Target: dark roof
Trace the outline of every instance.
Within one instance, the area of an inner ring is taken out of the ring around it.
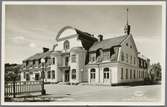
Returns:
[[[100,48],[104,49],[108,49],[114,46],[122,45],[120,44],[129,36],[127,35],[123,35],[125,36],[121,36],[108,39],[103,40],[100,42],[98,41],[96,42],[90,47],[89,52],[91,51],[95,51]]]
[[[97,39],[98,38],[96,38],[92,35],[86,32],[83,32],[77,29],[76,30],[76,31],[78,35],[78,39],[80,39],[83,47],[87,50],[94,44],[95,41],[96,43]]]
[[[50,57],[53,53],[53,51],[48,51],[44,53],[36,53],[35,55],[31,56],[28,58],[23,61],[32,60],[37,60],[43,58]]]

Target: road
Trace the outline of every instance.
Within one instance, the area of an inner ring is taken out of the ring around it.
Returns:
[[[130,101],[131,102],[142,101],[151,102],[160,101],[161,97],[161,85],[155,85],[137,86],[97,86],[91,86],[85,85],[81,86],[75,85],[64,85],[52,84],[48,84],[50,85],[45,85],[45,88],[48,95],[46,96],[54,98],[55,101],[63,101],[70,102],[68,101],[76,102],[74,101],[83,102],[119,102],[126,102]]]

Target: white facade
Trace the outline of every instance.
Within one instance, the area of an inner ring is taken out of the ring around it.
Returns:
[[[116,40],[102,40],[100,41],[91,35],[87,33],[83,32],[78,33],[78,31],[74,28],[67,26],[60,30],[57,35],[55,45],[53,46],[53,50],[38,54],[31,57],[24,61],[23,62],[24,68],[23,66],[23,71],[21,75],[21,80],[26,82],[27,78],[26,75],[29,75],[29,81],[40,80],[41,78],[41,73],[43,69],[45,72],[45,82],[52,82],[56,83],[61,82],[71,83],[78,84],[76,83],[86,82],[89,84],[100,84],[111,85],[123,83],[127,83],[139,81],[143,81],[147,74],[147,67],[143,68],[139,66],[139,60],[138,51],[132,36],[131,34],[118,38],[113,38]],[[46,59],[45,66],[42,66],[42,63],[38,60]],[[97,52],[99,52],[102,59],[99,63],[99,61]],[[90,48],[94,47],[95,50],[91,51]],[[105,44],[105,41],[108,41],[108,45]],[[119,43],[116,43],[111,43],[116,41]],[[36,60],[38,64],[36,68]],[[143,63],[147,63],[148,67],[148,61]],[[125,39],[119,39],[123,37]],[[109,44],[112,47],[108,47]]]

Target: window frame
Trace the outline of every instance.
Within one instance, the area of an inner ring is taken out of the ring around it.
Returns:
[[[74,81],[76,78],[76,69],[72,69],[71,73],[71,77]]]
[[[95,79],[96,77],[96,69],[94,68],[93,67],[90,71],[90,79]]]
[[[66,50],[70,48],[70,44],[68,40],[65,40],[63,46],[64,44],[64,50]]]
[[[103,69],[103,78],[105,79],[109,79],[109,71],[110,71],[108,67],[107,67]]]
[[[76,54],[72,54],[74,55],[71,55],[71,63],[76,63],[77,61],[76,62],[77,57]]]

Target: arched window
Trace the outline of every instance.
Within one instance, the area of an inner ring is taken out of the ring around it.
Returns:
[[[67,39],[64,43],[64,49],[66,50],[70,48],[69,41]]]
[[[104,79],[109,79],[109,68],[104,68]]]
[[[95,71],[96,71],[93,67],[90,71],[90,77],[91,79],[95,79]]]
[[[72,79],[76,79],[76,69],[72,69]]]

